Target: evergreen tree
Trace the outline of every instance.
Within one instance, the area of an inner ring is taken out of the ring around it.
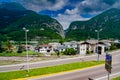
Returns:
[[[8,53],[9,51],[11,53],[13,50],[13,46],[11,42],[10,41],[6,41],[8,42],[5,42],[5,47]]]
[[[64,39],[60,39],[59,42],[61,45],[66,41]]]
[[[23,52],[23,48],[20,44],[18,47],[17,53],[22,53]]]
[[[0,53],[2,53],[3,52],[2,43],[0,40]]]

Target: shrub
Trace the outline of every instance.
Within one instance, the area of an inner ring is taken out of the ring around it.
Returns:
[[[77,52],[75,49],[71,48],[67,48],[63,53],[66,55],[75,55]]]

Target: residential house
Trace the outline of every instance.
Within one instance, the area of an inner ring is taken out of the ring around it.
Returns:
[[[64,45],[58,45],[56,50],[60,51],[58,52],[65,51],[65,49],[69,48],[68,47]]]
[[[110,49],[111,45],[113,42],[109,40],[101,40],[100,42],[104,43],[106,49]]]
[[[57,49],[58,46],[62,44],[55,42],[54,43],[50,43],[47,45],[52,45],[53,49]]]
[[[34,51],[35,46],[27,44],[28,45],[23,44],[21,45],[26,51],[26,46],[28,50]]]
[[[90,44],[88,42],[85,42],[78,44],[78,53],[81,55],[86,55],[87,51],[91,50],[90,49]]]
[[[62,44],[68,48],[72,48],[76,50],[77,50],[77,42],[73,41],[69,42],[65,42]]]
[[[38,45],[35,49],[36,52],[45,53],[50,53],[54,52],[52,45],[42,44],[43,45]]]
[[[104,53],[105,51],[105,47],[104,43],[100,42],[99,42],[96,40],[88,40],[90,41],[81,42],[83,43],[78,44],[78,53],[81,55],[87,55],[85,54],[89,52],[93,53],[97,53],[98,50],[99,52]]]

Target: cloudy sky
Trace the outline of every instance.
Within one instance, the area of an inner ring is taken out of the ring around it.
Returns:
[[[82,20],[87,20],[102,12],[106,10],[114,7],[119,8],[120,8],[120,0],[0,0],[0,2],[17,2],[21,4],[26,8],[37,12],[41,14],[46,14],[58,20],[62,25],[64,29],[67,29],[70,24],[73,21],[80,20],[84,21]]]

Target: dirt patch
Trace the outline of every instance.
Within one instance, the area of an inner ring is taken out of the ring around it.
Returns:
[[[4,65],[13,64],[25,63],[26,61],[26,57],[0,57],[0,65]],[[62,59],[67,58],[74,57],[76,56],[63,56],[57,57],[59,56],[52,56],[48,55],[46,56],[39,56],[41,57],[35,56],[29,56],[29,62],[33,62],[42,61],[51,60]]]

